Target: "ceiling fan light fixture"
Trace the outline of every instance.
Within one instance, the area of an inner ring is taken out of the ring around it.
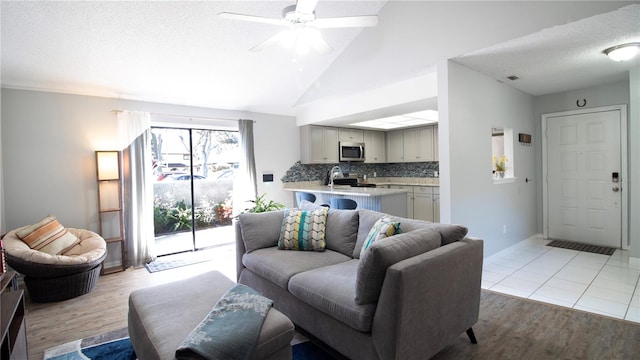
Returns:
[[[604,50],[603,53],[613,60],[619,62],[628,60],[636,56],[640,51],[640,43],[638,42],[623,44],[611,47]]]

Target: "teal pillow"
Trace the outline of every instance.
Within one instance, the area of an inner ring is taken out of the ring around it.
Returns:
[[[395,222],[389,217],[383,217],[374,223],[367,236],[362,246],[361,254],[375,242],[381,239],[395,235],[401,233],[400,222]]]
[[[296,250],[305,251],[309,250],[318,251],[324,251],[326,246],[325,237],[328,208],[323,207],[322,209],[311,210],[289,209],[285,210],[280,235],[278,242],[278,249],[283,250]]]

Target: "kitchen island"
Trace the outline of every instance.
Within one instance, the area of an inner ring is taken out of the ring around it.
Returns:
[[[334,185],[333,188],[327,185],[313,184],[294,183],[285,185],[284,190],[292,191],[294,194],[294,204],[298,205],[295,200],[295,193],[300,192],[313,193],[316,197],[315,204],[330,204],[332,198],[348,198],[358,202],[358,208],[368,209],[381,212],[400,217],[407,217],[407,190],[403,189],[391,189],[379,187],[354,187],[343,185]]]

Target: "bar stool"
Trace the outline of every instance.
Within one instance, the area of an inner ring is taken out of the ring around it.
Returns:
[[[297,192],[296,195],[296,200],[298,205],[302,202],[300,201],[306,200],[310,202],[314,203],[316,199],[316,197],[315,195],[311,193],[301,192]]]
[[[352,210],[357,208],[357,202],[351,199],[345,198],[332,198],[331,201],[330,207],[334,209],[348,209]]]

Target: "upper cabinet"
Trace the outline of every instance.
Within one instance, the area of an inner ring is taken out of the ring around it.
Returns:
[[[359,129],[339,128],[339,141],[350,142],[356,142],[360,143],[364,142],[364,131]]]
[[[434,126],[428,126],[417,128],[407,129],[403,130],[404,140],[403,146],[404,154],[404,162],[414,162],[435,161],[434,150]]]
[[[365,163],[386,163],[385,133],[380,131],[364,130],[365,156]]]
[[[387,162],[416,162],[437,161],[437,126],[424,126],[426,127],[413,128],[401,130],[395,130],[387,132]]]
[[[301,139],[301,163],[306,164],[333,163],[338,163],[338,128],[327,127],[311,125],[300,127]]]
[[[396,162],[404,162],[403,130],[394,130],[386,133],[386,145],[387,153],[386,151],[387,162],[393,163]]]

